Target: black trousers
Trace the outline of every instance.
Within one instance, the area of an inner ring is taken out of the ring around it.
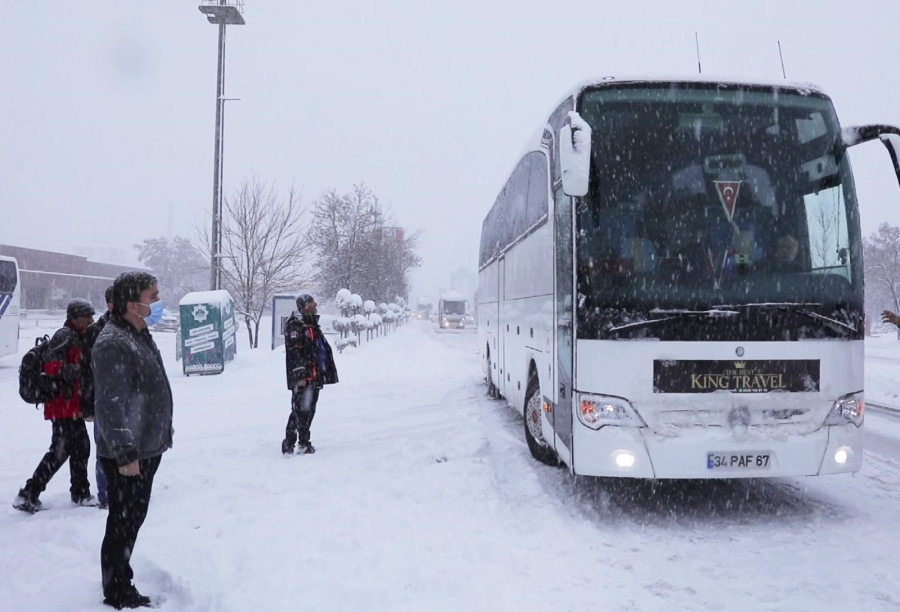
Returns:
[[[101,546],[101,567],[104,596],[115,598],[130,588],[133,575],[130,560],[139,530],[146,516],[151,495],[153,480],[161,460],[161,455],[140,461],[140,474],[136,476],[125,476],[120,473],[115,460],[100,457],[107,478],[108,514],[105,536]]]
[[[292,410],[287,423],[285,441],[288,446],[292,446],[298,442],[302,445],[309,444],[310,440],[310,428],[315,415],[317,402],[320,389],[313,383],[292,392]]]
[[[68,459],[70,474],[70,492],[72,499],[77,501],[90,496],[90,486],[87,469],[91,446],[85,423],[82,419],[58,419],[52,421],[52,435],[50,448],[37,467],[32,477],[26,482],[25,490],[37,498],[42,493],[51,479]]]

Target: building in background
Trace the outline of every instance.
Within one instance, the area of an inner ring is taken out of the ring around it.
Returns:
[[[133,253],[128,253],[123,249],[115,247],[107,243],[96,242],[90,245],[78,245],[73,248],[73,254],[79,256],[83,257],[92,262],[105,263],[120,265],[134,259]]]
[[[89,300],[99,312],[105,311],[105,290],[120,273],[143,269],[138,267],[117,265],[91,261],[84,256],[61,253],[0,244],[0,254],[17,258],[20,273],[21,293],[21,310],[64,310],[69,300],[76,298],[84,298]]]

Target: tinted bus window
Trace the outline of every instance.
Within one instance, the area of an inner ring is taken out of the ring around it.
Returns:
[[[10,261],[0,261],[0,293],[12,293],[15,289],[17,285],[17,276],[16,267],[14,263]]]

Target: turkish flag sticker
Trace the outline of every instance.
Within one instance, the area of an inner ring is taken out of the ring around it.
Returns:
[[[736,203],[742,182],[740,181],[714,181],[721,201],[729,221],[733,221],[733,219]]]

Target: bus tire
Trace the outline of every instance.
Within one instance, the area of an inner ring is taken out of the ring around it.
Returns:
[[[492,399],[499,399],[499,391],[498,389],[491,379],[489,373],[488,378],[488,396]]]
[[[541,421],[542,402],[539,381],[536,373],[532,371],[529,377],[526,394],[524,416],[524,432],[527,445],[532,456],[539,462],[552,466],[558,466],[560,462],[555,450],[547,444],[543,437]]]
[[[490,357],[490,348],[488,345],[485,352],[485,374],[487,386],[487,394],[492,399],[499,399],[499,390],[494,384],[492,380],[491,367],[492,365]]]

